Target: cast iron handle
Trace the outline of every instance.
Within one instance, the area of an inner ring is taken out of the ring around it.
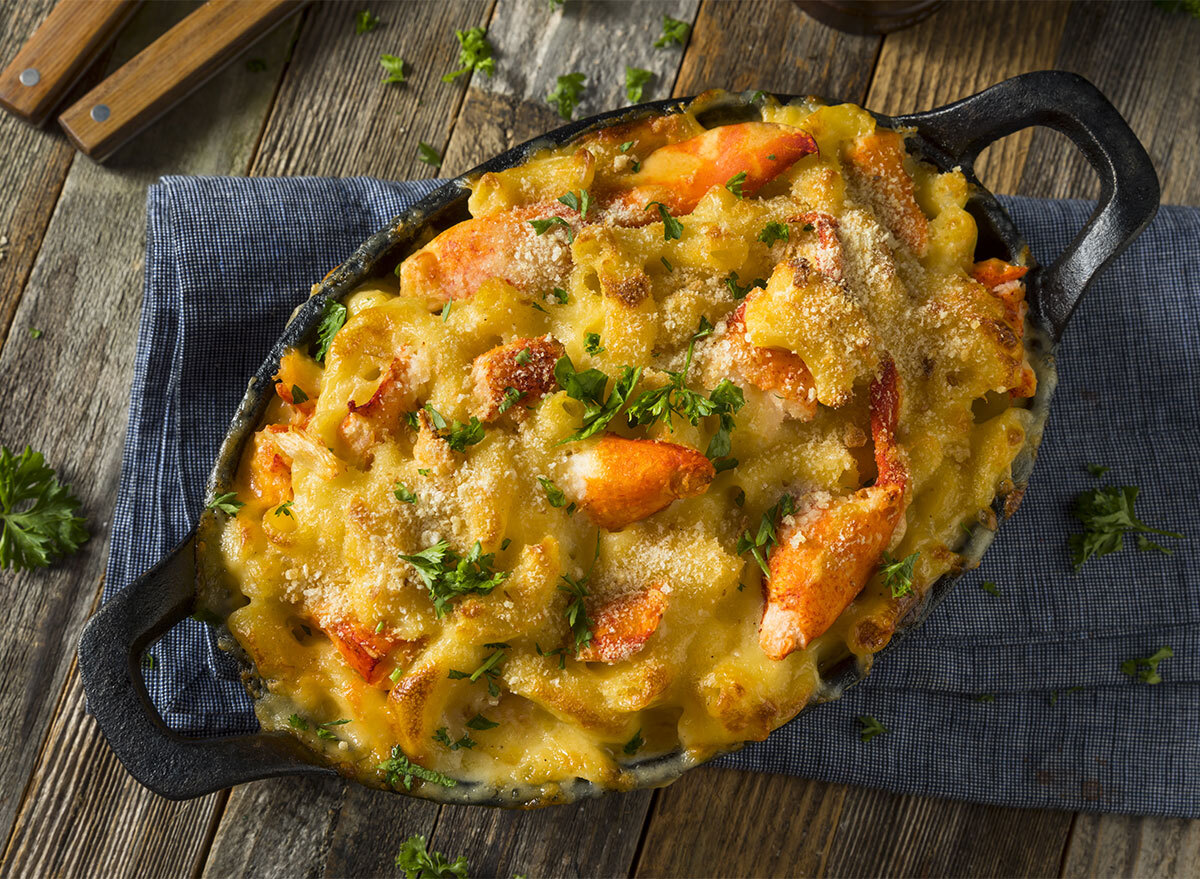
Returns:
[[[195,594],[194,531],[170,556],[102,606],[85,627],[79,648],[79,666],[90,710],[117,756],[135,778],[160,795],[174,799],[192,798],[244,781],[294,774],[334,773],[330,768],[316,766],[299,741],[283,732],[208,739],[188,739],[170,731],[149,699],[139,666],[144,649],[192,611]]]
[[[1031,126],[1047,126],[1069,137],[1096,171],[1103,186],[1098,206],[1086,225],[1054,263],[1032,274],[1031,297],[1058,341],[1089,283],[1135,239],[1156,214],[1160,194],[1159,181],[1147,152],[1121,115],[1096,87],[1083,77],[1064,71],[1038,71],[1017,76],[957,102],[926,112],[894,118],[897,124],[915,126],[923,138],[945,153],[946,167],[960,166],[973,174],[973,163],[981,150],[999,138]]]

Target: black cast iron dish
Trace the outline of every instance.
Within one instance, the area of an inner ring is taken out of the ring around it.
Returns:
[[[960,166],[975,187],[968,206],[980,228],[976,258],[1001,257],[1034,265],[1027,277],[1031,314],[1029,345],[1039,381],[1028,442],[1014,464],[1014,481],[1021,492],[1029,477],[1056,380],[1053,349],[1087,286],[1146,227],[1158,208],[1159,185],[1149,157],[1119,113],[1090,82],[1069,72],[1047,71],[1018,76],[946,107],[907,116],[876,118],[887,127],[916,129],[908,144],[942,170]],[[195,596],[197,536],[195,532],[164,561],[102,607],[86,626],[79,649],[80,668],[90,708],[118,758],[138,780],[164,797],[189,798],[247,781],[285,775],[335,772],[289,733],[267,733],[207,740],[187,739],[169,731],[151,704],[139,668],[143,650],[192,611]],[[311,339],[326,298],[340,299],[367,278],[392,271],[422,231],[443,229],[467,217],[468,178],[518,165],[539,148],[564,145],[582,133],[648,115],[676,112],[689,101],[685,99],[649,103],[580,120],[504,153],[437,190],[362,245],[297,312],[252,381],[229,430],[207,487],[210,497],[230,483],[242,448],[264,412],[282,351]],[[1063,255],[1049,267],[1035,267],[1022,237],[993,196],[976,183],[972,165],[981,150],[997,139],[1029,126],[1047,126],[1070,137],[1099,175],[1103,189],[1097,210]],[[529,799],[529,792],[460,782],[454,789],[422,784],[419,795],[445,801],[519,805]],[[750,95],[703,96],[696,106],[700,120],[710,125],[758,117],[758,107]],[[666,784],[693,763],[678,752],[646,760],[634,768],[642,785]],[[822,698],[833,698],[867,672],[849,659],[823,672]],[[898,627],[896,637],[915,626],[947,592],[954,578],[947,575],[932,586],[924,602]],[[993,532],[978,527],[962,554],[977,562],[991,541]],[[566,800],[605,792],[588,781],[562,785]]]

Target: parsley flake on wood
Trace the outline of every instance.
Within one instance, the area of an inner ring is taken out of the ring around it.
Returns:
[[[553,216],[548,218],[532,220],[529,221],[538,236],[545,234],[553,225],[562,225],[567,231],[568,243],[573,243],[575,235],[573,226],[565,219],[559,216]]]
[[[627,66],[625,70],[625,82],[627,99],[631,103],[637,103],[642,100],[644,88],[654,76],[653,71]]]
[[[402,83],[406,81],[404,71],[405,63],[403,59],[395,55],[384,53],[379,56],[379,62],[386,72],[382,82],[386,84],[393,83]]]
[[[206,505],[206,509],[223,512],[228,515],[235,515],[239,509],[246,505],[238,499],[236,493],[231,491],[215,495],[213,499]]]
[[[566,500],[564,492],[550,479],[543,477],[537,477],[538,480],[545,492],[548,501],[553,508],[560,508],[566,505]]]
[[[732,177],[724,184],[726,189],[739,199],[744,198],[743,193],[743,186],[747,177],[747,173],[742,171]]]
[[[883,576],[884,585],[889,588],[893,597],[900,597],[913,591],[913,568],[919,555],[917,551],[901,560],[894,559],[889,553],[885,552],[882,557],[880,569]]]
[[[578,103],[584,92],[586,79],[585,74],[578,72],[558,76],[555,88],[546,96],[546,101],[556,109],[561,118],[565,120],[570,120]]]
[[[34,327],[29,327],[29,333],[30,337],[36,340],[41,338],[44,334],[42,330]]]
[[[378,765],[384,771],[386,782],[394,788],[402,784],[406,790],[411,790],[413,778],[447,787],[455,787],[458,782],[439,772],[425,768],[409,760],[399,745],[395,745],[392,749],[390,757]]]
[[[743,286],[739,284],[738,272],[734,271],[723,281],[733,297],[738,300],[744,299],[751,289],[757,287],[765,289],[767,285],[766,279],[762,278],[757,278]]]
[[[1161,683],[1162,679],[1158,672],[1158,667],[1161,661],[1175,656],[1173,650],[1170,646],[1162,646],[1150,657],[1129,659],[1122,662],[1120,668],[1123,673],[1135,679],[1150,685]]]
[[[0,568],[22,570],[44,567],[77,550],[90,537],[84,519],[78,515],[81,505],[68,486],[60,483],[54,470],[46,465],[43,455],[26,446],[20,455],[14,455],[6,446],[0,449]]]
[[[318,343],[315,358],[320,363],[324,363],[333,339],[346,322],[348,314],[346,306],[339,302],[327,299],[323,305],[323,314],[317,330]]]
[[[442,162],[441,156],[435,148],[426,142],[419,142],[418,147],[418,160],[435,168],[441,167]]]
[[[865,715],[856,717],[861,727],[860,736],[860,741],[867,742],[878,735],[889,732],[887,728],[876,719],[870,716]]]
[[[623,751],[626,755],[633,756],[646,743],[639,728],[635,733],[632,739],[623,746]]]
[[[766,561],[771,549],[777,541],[777,522],[790,515],[795,511],[795,503],[791,494],[784,494],[777,502],[763,514],[758,529],[753,533],[747,528],[739,538],[736,550],[739,555],[750,552],[766,577],[770,574]]]
[[[1086,491],[1077,496],[1072,514],[1083,524],[1084,531],[1069,538],[1074,567],[1077,572],[1089,559],[1114,553],[1123,549],[1125,533],[1138,534],[1138,548],[1144,551],[1155,550],[1170,554],[1169,550],[1148,539],[1145,534],[1154,534],[1182,540],[1183,534],[1150,527],[1136,517],[1135,506],[1140,489],[1132,486],[1106,487]]]
[[[763,242],[766,246],[770,247],[778,241],[788,242],[789,238],[789,228],[786,223],[773,222],[769,222],[757,236],[757,240]]]
[[[380,23],[380,19],[368,10],[363,10],[356,13],[355,18],[355,31],[357,35],[368,33],[376,29]]]
[[[657,205],[660,216],[664,225],[664,240],[680,239],[683,231],[683,225],[678,220],[671,216],[667,208],[662,202],[656,201],[651,201],[645,206],[644,210],[648,210],[653,206]]]
[[[451,863],[440,852],[427,850],[425,836],[415,835],[403,842],[395,859],[395,866],[404,871],[406,879],[469,879],[469,865],[465,856],[461,856]]]
[[[488,594],[509,576],[508,572],[492,570],[494,554],[484,554],[478,540],[466,555],[461,557],[451,549],[448,542],[443,540],[414,555],[401,554],[400,558],[412,565],[425,583],[434,606],[436,616],[440,618],[447,613],[452,599],[471,593]]]
[[[606,398],[605,391],[610,380],[608,375],[597,369],[589,369],[583,372],[577,372],[569,356],[563,355],[555,365],[554,374],[559,387],[570,397],[584,403],[585,409],[580,430],[559,443],[585,439],[594,435],[608,425],[621,409],[639,380],[642,372],[640,367],[623,367],[621,376],[614,381],[613,388]]]
[[[456,29],[456,36],[460,45],[459,63],[461,68],[442,76],[442,82],[450,82],[462,74],[477,70],[483,72],[490,78],[494,71],[493,47],[486,38],[486,28],[476,26],[464,31]]]
[[[689,23],[664,15],[662,34],[653,44],[655,48],[665,48],[673,43],[683,47],[687,39],[690,29]]]
[[[393,493],[400,502],[411,504],[416,504],[418,499],[415,493],[410,490],[401,482],[396,482]]]

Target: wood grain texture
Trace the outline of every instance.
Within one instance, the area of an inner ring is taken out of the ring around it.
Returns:
[[[657,49],[652,45],[662,31],[663,16],[691,22],[695,16],[699,0],[652,0],[635,4],[613,0],[588,0],[567,3],[560,9],[551,9],[548,3],[525,0],[498,0],[487,33],[496,50],[495,74],[490,78],[476,71],[471,78],[471,86],[446,151],[443,174],[456,174],[518,143],[565,123],[545,100],[561,75],[576,72],[586,75],[585,90],[575,114],[577,118],[626,105],[625,66],[651,70],[655,76],[644,88],[643,101],[670,96],[682,54],[677,45]]]
[[[1114,815],[1081,814],[1076,817],[1074,827],[1064,860],[1062,875],[1068,879],[1086,879],[1090,877],[1129,876],[1144,879],[1165,879],[1169,877],[1194,877],[1200,875],[1200,820],[1171,819]]]
[[[849,788],[799,778],[701,767],[660,792],[635,872],[638,877],[741,876],[822,876]]]
[[[808,17],[793,4],[758,0],[743,3],[707,2],[702,6],[675,87],[676,96],[691,95],[715,87],[734,91],[757,90],[820,96],[833,100],[862,102],[867,92],[881,37],[845,35]]]
[[[10,446],[33,445],[80,496],[93,536],[80,552],[49,570],[0,577],[2,630],[13,635],[0,640],[0,662],[6,673],[0,680],[0,740],[7,743],[0,752],[0,824],[7,834],[63,688],[83,623],[95,599],[107,556],[109,523],[117,486],[140,304],[146,186],[163,173],[244,173],[269,107],[272,88],[263,88],[264,78],[237,65],[179,107],[110,167],[77,160],[67,177],[15,316],[15,326],[43,328],[40,340],[23,331],[11,334],[0,354],[0,391],[11,404],[0,410],[0,438]],[[38,783],[27,790],[25,809],[35,815],[59,814],[61,820],[41,830],[35,844],[49,850],[90,833],[104,834],[104,816],[92,805],[127,778],[119,765],[93,762],[68,773],[39,770]],[[143,7],[119,45],[114,65],[189,7],[164,3]],[[40,762],[56,761],[77,746],[69,731],[79,727],[66,719],[51,730]],[[288,34],[275,34],[259,49],[279,70],[289,42]],[[122,797],[133,814],[151,794],[134,785]],[[50,803],[79,802],[77,813],[48,813]],[[80,713],[81,703],[64,702],[64,711]]]
[[[969,95],[999,81],[1024,72],[1052,67],[1071,4],[1022,0],[1014,2],[991,0],[987,2],[947,3],[931,17],[912,28],[886,36],[866,104],[871,110],[891,114],[929,109]],[[977,177],[993,192],[1016,193],[1034,134],[1028,129],[1005,138],[983,151],[976,164]]]
[[[363,35],[355,34],[355,11],[359,7],[343,3],[327,3],[312,7],[306,20],[252,170],[255,175],[311,174],[338,177],[364,175],[397,180],[436,176],[437,170],[418,160],[418,143],[425,142],[443,152],[466,86],[466,75],[447,85],[439,77],[455,68],[459,46],[454,30],[486,24],[491,0],[454,0],[439,2],[370,3],[370,10],[382,20],[378,28]],[[379,58],[383,52],[405,58],[406,83],[385,84]]]
[[[1054,66],[1078,72],[1096,84],[1126,118],[1147,149],[1160,176],[1163,203],[1200,204],[1200,76],[1200,21],[1183,14],[1168,12],[1149,2],[1072,3]],[[1047,197],[1097,198],[1100,189],[1094,173],[1066,138],[1045,130],[1037,130],[1021,182],[1022,193]]]

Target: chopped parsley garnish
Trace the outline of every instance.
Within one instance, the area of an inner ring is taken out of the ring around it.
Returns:
[[[431,738],[453,751],[464,749],[472,749],[477,743],[467,733],[456,741],[450,740],[447,727],[439,727]]]
[[[309,400],[308,396],[297,384],[292,384],[291,391],[292,402],[295,406],[301,404]]]
[[[447,300],[440,314],[443,323],[447,322],[453,306],[453,300]]]
[[[422,476],[426,476],[426,477],[431,475],[431,471],[426,468],[419,468],[417,472]]]
[[[628,141],[621,144],[618,148],[620,152],[624,153],[628,151],[632,147],[634,143],[633,141]]]
[[[486,38],[486,28],[476,26],[464,31],[456,29],[456,36],[460,44],[459,64],[461,68],[442,76],[442,82],[450,82],[462,74],[478,70],[491,77],[494,71],[493,47]]]
[[[632,756],[646,744],[640,728],[635,733],[631,740],[624,745],[623,752],[627,755]]]
[[[498,727],[500,724],[492,721],[488,719],[481,714],[477,713],[473,718],[466,722],[466,727],[473,730],[480,731],[484,731]]]
[[[288,721],[290,725],[294,728],[304,731],[309,730],[309,725],[307,721],[297,714],[294,713],[289,716]]]
[[[545,234],[553,225],[562,225],[567,231],[568,243],[573,243],[575,235],[573,227],[566,219],[558,216],[553,216],[548,218],[533,220],[529,221],[538,236]]]
[[[14,455],[6,446],[0,449],[0,568],[24,570],[47,566],[58,559],[75,551],[89,538],[85,520],[78,515],[81,505],[68,486],[60,483],[54,470],[46,465],[43,455],[27,446],[20,455]]]
[[[411,790],[413,778],[447,787],[455,787],[458,782],[439,772],[425,768],[409,760],[399,745],[395,745],[392,749],[390,757],[378,765],[384,772],[387,783],[395,788],[402,784],[406,790]]]
[[[319,724],[316,730],[316,734],[319,738],[327,740],[338,741],[337,736],[328,728],[330,727],[351,723],[350,719],[340,719]]]
[[[415,568],[427,587],[438,619],[447,613],[452,599],[470,593],[488,594],[509,576],[508,572],[494,571],[492,567],[494,555],[482,553],[481,544],[477,541],[465,556],[459,557],[450,547],[448,542],[444,540],[416,554],[399,556]]]
[[[469,673],[454,669],[449,669],[448,676],[450,680],[468,680],[473,683],[477,681],[482,677],[486,678],[488,692],[491,697],[496,698],[501,694],[497,682],[501,674],[499,666],[506,658],[505,650],[509,648],[508,643],[491,643],[483,645],[494,650],[477,669]]]
[[[750,103],[758,103],[766,100],[767,96],[766,92],[762,90],[756,90],[750,95]]]
[[[30,337],[36,340],[41,338],[44,334],[42,330],[34,327],[29,327],[29,333]]]
[[[742,299],[748,294],[750,290],[756,287],[765,289],[767,285],[766,279],[761,278],[757,278],[743,286],[739,285],[739,280],[737,272],[733,270],[724,282],[733,297],[738,300]]]
[[[522,392],[510,386],[505,388],[504,395],[497,408],[497,412],[502,415],[515,404],[522,396]]]
[[[919,556],[919,552],[915,552],[901,560],[894,559],[889,553],[885,552],[882,558],[880,569],[883,576],[884,585],[889,588],[893,597],[900,597],[913,591],[913,569],[916,561]]]
[[[417,495],[406,487],[403,482],[396,482],[393,493],[400,502],[411,504],[417,503]]]
[[[521,365],[525,365],[529,363],[531,359],[531,353],[529,348],[522,348],[515,357],[516,364]]]
[[[625,70],[625,82],[627,99],[631,103],[637,103],[642,100],[644,87],[654,76],[653,71],[627,66]]]
[[[318,343],[315,358],[319,362],[324,363],[332,342],[335,336],[345,324],[348,315],[346,307],[342,303],[327,299],[323,306],[323,314],[317,330]]]
[[[724,184],[726,189],[739,199],[743,199],[743,186],[747,177],[747,173],[742,171],[732,177]]]
[[[1151,656],[1144,658],[1135,658],[1122,661],[1120,668],[1123,673],[1135,679],[1150,685],[1161,683],[1162,679],[1158,672],[1158,667],[1161,661],[1175,656],[1173,650],[1170,646],[1162,646]]]
[[[291,508],[294,502],[293,500],[288,500],[279,504],[275,510],[274,515],[276,516],[285,515],[291,518],[295,518]]]
[[[503,540],[500,545],[501,551],[506,550],[511,543],[512,543],[511,539],[506,537]]]
[[[231,491],[215,495],[213,499],[206,505],[206,509],[223,512],[228,515],[234,515],[246,504],[237,499],[236,492]]]
[[[574,641],[574,651],[576,655],[593,641],[592,622],[587,614],[585,599],[589,594],[587,586],[598,559],[600,548],[600,535],[597,531],[595,552],[591,566],[586,574],[579,578],[575,578],[567,574],[561,574],[560,579],[567,585],[559,585],[558,589],[566,594],[571,598],[565,610],[566,619],[571,629]]]
[[[745,500],[746,498],[744,489],[739,488],[734,497],[734,503],[740,508],[744,506]]]
[[[546,101],[556,109],[561,118],[565,120],[570,120],[579,101],[585,89],[586,76],[579,72],[575,72],[558,76],[555,88],[546,96]]]
[[[591,202],[589,192],[585,189],[577,192],[570,191],[559,197],[558,201],[576,211],[580,214],[581,219],[585,219],[590,208]]]
[[[985,592],[994,596],[999,596],[1001,593],[997,584],[992,581],[985,581],[982,582],[981,587]]]
[[[1086,468],[1091,475],[1097,478],[1103,477],[1111,469],[1108,467],[1091,463],[1086,464]]]
[[[1182,534],[1151,527],[1139,520],[1134,510],[1139,491],[1136,486],[1098,488],[1083,492],[1076,499],[1072,515],[1083,524],[1084,532],[1068,538],[1074,566],[1077,571],[1090,559],[1120,551],[1124,546],[1125,533],[1138,534],[1138,548],[1144,551],[1155,550],[1170,554],[1170,550],[1148,539],[1145,534],[1153,534],[1182,539]]]
[[[661,262],[668,272],[673,272],[673,265],[669,261],[666,256],[660,257]]]
[[[356,13],[355,18],[355,31],[358,36],[372,31],[376,29],[380,23],[380,19],[367,10],[363,10]]]
[[[601,338],[599,333],[591,332],[585,334],[585,351],[591,355],[597,355],[606,350],[601,344]]]
[[[377,635],[383,631],[385,625],[383,620],[378,621],[374,631]]]
[[[544,490],[548,501],[553,508],[560,508],[566,505],[566,501],[565,494],[554,482],[547,478],[543,477],[537,477],[539,482]]]
[[[691,26],[686,22],[675,19],[664,15],[662,34],[653,44],[655,48],[664,48],[673,43],[683,47],[687,39]]]
[[[651,201],[645,206],[644,210],[648,210],[653,206],[657,205],[660,216],[664,225],[664,240],[680,239],[683,231],[683,225],[676,219],[670,215],[667,208],[662,202],[656,201]]]
[[[736,459],[728,458],[731,448],[731,433],[735,426],[734,415],[743,407],[745,402],[742,390],[727,379],[723,379],[710,394],[710,402],[714,404],[714,414],[718,415],[719,421],[718,429],[711,439],[705,453],[712,462],[716,471],[721,472],[736,465]]]
[[[763,242],[766,246],[770,247],[778,241],[788,242],[789,238],[789,228],[786,223],[770,222],[764,228],[757,237],[757,240]]]
[[[784,494],[779,501],[764,513],[756,532],[752,532],[748,528],[739,538],[736,550],[739,555],[750,552],[765,576],[769,576],[769,569],[767,565],[767,556],[777,541],[776,525],[778,521],[792,514],[795,510],[795,504],[792,495]]]
[[[462,453],[467,447],[481,442],[484,437],[484,427],[477,417],[471,416],[469,422],[465,423],[455,420],[449,423],[430,403],[426,403],[424,408],[428,415],[431,423],[452,450]],[[449,431],[444,434],[440,431]]]
[[[878,735],[889,732],[889,730],[881,723],[871,716],[863,715],[856,718],[861,727],[860,736],[860,741],[867,742]]]
[[[569,292],[561,288],[555,287],[549,295],[549,297],[554,299],[559,304],[567,304],[569,300]]]
[[[641,376],[641,368],[623,367],[621,376],[615,380],[612,391],[605,398],[605,392],[609,379],[607,374],[594,368],[578,373],[569,357],[565,355],[556,362],[554,373],[558,385],[572,398],[583,402],[585,406],[581,430],[561,442],[565,442],[585,439],[597,433],[609,424],[625,403]]]
[[[406,879],[469,879],[469,864],[464,855],[450,863],[440,852],[427,850],[425,836],[415,835],[403,842],[395,859],[395,866],[404,871]]]
[[[404,70],[405,63],[403,59],[394,55],[385,53],[380,55],[379,62],[386,72],[382,82],[386,84],[391,83],[402,83],[406,81]]]
[[[441,156],[437,150],[429,144],[421,141],[418,145],[418,159],[422,162],[436,168],[441,166],[442,162]]]

